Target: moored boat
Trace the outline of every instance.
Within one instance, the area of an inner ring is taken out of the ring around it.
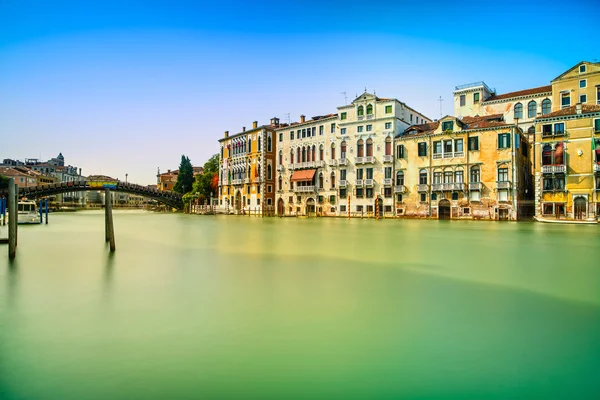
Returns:
[[[590,218],[584,220],[564,219],[548,218],[536,216],[534,216],[534,220],[545,223],[549,223],[570,224],[598,224],[598,223],[597,219]]]
[[[27,200],[23,200],[17,202],[18,224],[37,224],[41,223],[40,217],[37,211],[36,202]]]

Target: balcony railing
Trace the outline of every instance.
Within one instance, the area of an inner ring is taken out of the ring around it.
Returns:
[[[498,181],[497,184],[497,189],[510,189],[511,187],[511,182],[509,181]]]
[[[391,186],[393,182],[393,179],[391,178],[384,178],[383,181],[384,186]]]
[[[470,182],[468,186],[469,186],[469,190],[477,191],[481,191],[482,189],[482,183],[480,182]]]
[[[454,155],[455,158],[460,157],[464,157],[464,151],[456,151],[455,150]]]
[[[357,116],[358,121],[359,120],[363,120],[364,118],[364,116],[360,115],[362,116]]]
[[[243,179],[232,179],[232,184],[235,185],[241,185],[243,183]]]
[[[284,166],[280,164],[278,165],[277,166],[277,170],[278,172],[282,172],[284,170]]]
[[[347,165],[347,158],[342,158],[340,159],[338,164],[341,166],[344,165],[344,166]]]
[[[435,159],[441,159],[442,157],[442,153],[433,153],[432,158]]]
[[[315,186],[313,185],[311,186],[296,186],[295,189],[296,192],[304,193],[315,192]]]
[[[289,170],[293,170],[295,166],[295,164],[287,164],[287,167]]]
[[[406,186],[402,185],[396,185],[394,188],[394,193],[404,193],[408,190],[406,190]]]
[[[362,179],[357,179],[356,182],[356,186],[358,187],[362,187],[364,184],[364,180]]]
[[[435,183],[431,185],[431,190],[434,191],[442,191],[443,189],[443,184],[439,183]]]
[[[542,132],[542,138],[548,138],[560,136],[564,136],[566,135],[566,131],[562,130],[562,131],[560,130],[558,131]]]
[[[452,185],[452,190],[457,191],[464,191],[465,189],[465,184],[461,182],[456,182],[450,185]]]
[[[600,172],[600,164],[596,163],[595,165],[594,163],[594,172]]]
[[[339,180],[339,187],[341,188],[345,188],[347,185],[347,181],[345,180]]]
[[[329,159],[328,162],[329,166],[336,166],[337,164],[337,160],[335,159]]]
[[[374,157],[372,156],[367,156],[365,157],[364,158],[364,163],[373,163],[374,161]]]
[[[360,164],[364,163],[364,157],[355,157],[355,164]]]
[[[420,192],[427,192],[429,188],[427,184],[419,184],[417,187],[417,191]]]
[[[365,179],[365,186],[370,187],[372,187],[374,184],[374,180],[372,179]]]
[[[373,119],[374,117],[374,115],[372,114],[368,114],[366,117],[367,120]]]
[[[320,161],[315,161],[316,167],[319,167],[324,168],[326,166],[326,162],[323,160],[318,160]]]
[[[549,173],[565,173],[566,171],[566,165],[543,165],[542,168],[542,173],[546,174]]]
[[[388,163],[393,162],[393,156],[391,155],[384,155],[383,157],[383,161],[384,163]]]

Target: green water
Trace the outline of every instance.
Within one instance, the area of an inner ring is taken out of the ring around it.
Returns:
[[[6,244],[0,247],[0,399],[502,399],[600,399],[600,226],[557,226],[545,224],[397,220],[391,221],[328,219],[265,219],[242,217],[209,217],[138,212],[115,212],[116,252],[111,257],[104,241],[102,212],[50,214],[50,225],[20,226],[17,261],[8,263]]]

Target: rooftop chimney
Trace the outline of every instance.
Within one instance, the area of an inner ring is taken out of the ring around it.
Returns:
[[[271,125],[277,127],[279,127],[279,118],[275,117],[273,117],[270,121]]]
[[[305,117],[306,119],[305,115],[300,115],[300,123],[305,123]]]
[[[244,127],[246,126],[242,127],[242,132],[245,132],[246,131],[246,127]]]
[[[581,103],[577,103],[576,106],[576,114],[581,115],[582,113],[582,105]]]
[[[224,137],[227,138],[228,138],[229,134],[229,131],[225,131],[224,133]]]
[[[256,129],[258,126],[258,121],[253,121],[253,129]]]

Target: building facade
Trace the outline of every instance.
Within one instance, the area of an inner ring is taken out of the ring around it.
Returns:
[[[218,208],[221,212],[241,214],[250,212],[257,214],[269,215],[274,213],[275,203],[275,171],[277,148],[276,134],[275,129],[279,127],[279,122],[278,118],[272,118],[269,125],[258,126],[258,122],[254,120],[252,129],[246,131],[245,127],[237,134],[230,136],[227,130],[224,137],[219,140],[220,149],[219,158],[219,201]]]
[[[530,215],[532,189],[528,142],[517,125],[505,123],[501,114],[484,117],[466,117],[460,119],[448,115],[436,122],[412,126],[395,138],[396,159],[395,164],[394,188],[396,216],[427,217],[443,219],[470,219],[515,220]]]

